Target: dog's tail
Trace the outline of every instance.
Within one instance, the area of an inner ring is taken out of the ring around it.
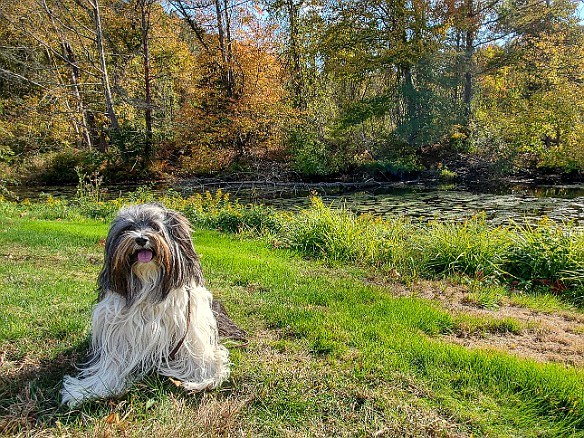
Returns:
[[[213,313],[216,319],[220,338],[224,340],[237,341],[236,347],[242,348],[248,345],[248,333],[242,329],[231,319],[222,303],[218,299],[213,299],[212,306]]]

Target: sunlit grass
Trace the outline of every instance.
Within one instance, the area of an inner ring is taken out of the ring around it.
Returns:
[[[505,285],[505,274],[497,270],[514,244],[514,229],[492,229],[480,218],[461,224],[418,224],[402,219],[387,221],[332,209],[316,201],[312,208],[294,215],[232,204],[222,194],[183,199],[174,195],[163,202],[188,214],[196,229],[194,237],[209,288],[223,301],[234,320],[250,333],[250,346],[243,350],[232,349],[233,376],[219,391],[190,397],[182,393],[167,380],[153,376],[132,388],[122,400],[90,402],[71,414],[57,404],[61,379],[84,354],[103,248],[99,244],[107,232],[107,223],[124,201],[74,205],[55,200],[36,204],[0,203],[0,349],[3,361],[0,376],[0,431],[6,434],[89,435],[127,434],[145,436],[173,431],[185,436],[213,434],[219,431],[257,436],[326,435],[372,435],[382,429],[395,436],[466,434],[501,436],[563,436],[584,431],[584,376],[581,370],[517,359],[498,352],[473,351],[441,341],[444,334],[519,334],[524,328],[517,320],[451,314],[436,303],[412,297],[394,297],[388,288],[365,281],[369,269],[397,278],[456,276],[470,287],[469,301],[491,310],[507,301],[558,311],[569,306],[556,297],[513,292]],[[577,266],[577,243],[568,252]],[[208,227],[240,232],[226,235]],[[578,231],[571,230],[568,238],[579,239]],[[137,200],[152,200],[146,192]]]
[[[329,246],[319,243],[301,251],[290,243],[286,251],[271,248],[263,239],[250,240],[242,234],[225,234],[201,229],[201,222],[195,222],[194,242],[200,254],[208,287],[223,301],[234,320],[250,333],[250,346],[243,350],[232,349],[233,376],[219,391],[192,397],[184,395],[167,380],[153,376],[132,388],[122,400],[90,402],[71,414],[57,404],[61,378],[84,353],[102,250],[99,243],[108,230],[104,220],[87,220],[73,210],[65,218],[39,219],[49,217],[47,206],[9,206],[0,211],[0,246],[3,252],[0,267],[0,349],[3,353],[0,396],[0,426],[3,433],[24,435],[127,434],[143,436],[164,435],[174,431],[183,436],[242,433],[252,436],[327,435],[372,435],[382,429],[396,436],[418,436],[462,433],[483,436],[563,436],[584,430],[584,376],[581,370],[521,360],[499,353],[472,351],[441,341],[443,333],[519,333],[523,328],[516,320],[453,315],[432,301],[409,297],[394,297],[385,287],[368,284],[361,258],[339,249],[345,243],[373,252],[370,240],[381,231],[396,245],[412,237],[412,225],[405,223],[394,229],[346,214],[340,219],[327,210],[326,226],[313,232],[339,233],[349,227],[354,233]],[[478,282],[473,293],[488,307],[502,298],[503,292],[495,286],[483,293]],[[407,249],[386,248],[389,260]],[[465,274],[476,273],[478,263]],[[382,258],[375,255],[377,269]],[[311,255],[309,260],[297,255]]]

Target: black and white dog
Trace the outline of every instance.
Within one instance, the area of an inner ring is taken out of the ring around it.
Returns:
[[[212,311],[212,295],[203,285],[201,266],[191,240],[190,227],[186,218],[180,214],[156,204],[142,204],[122,209],[111,225],[105,245],[105,262],[98,279],[99,289],[98,302],[93,311],[90,360],[81,366],[78,377],[64,376],[62,402],[73,408],[86,400],[120,395],[136,380],[151,371],[179,380],[184,390],[195,391],[216,388],[229,377],[228,349],[219,344],[216,318]]]

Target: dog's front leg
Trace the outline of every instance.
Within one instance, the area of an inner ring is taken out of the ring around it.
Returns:
[[[116,294],[109,294],[95,306],[92,316],[92,332],[90,360],[79,367],[80,371],[78,377],[64,376],[61,402],[72,407],[76,406],[89,399],[104,398],[121,395],[138,376],[139,372],[146,372],[144,361],[144,344],[149,342],[149,338],[139,336],[130,328],[137,325],[142,319],[140,312],[129,312],[124,309],[124,301]]]
[[[197,392],[216,388],[229,377],[230,372],[229,365],[228,352],[226,348],[220,345],[208,346],[206,351],[197,350],[187,347],[178,355],[176,359],[165,364],[159,370],[159,374],[178,379],[181,383],[181,387],[188,391]]]
[[[70,407],[75,407],[87,400],[117,396],[123,393],[127,388],[131,382],[128,373],[120,363],[112,359],[101,356],[87,365],[81,371],[78,377],[65,376],[63,382],[63,389],[61,390],[62,402]]]

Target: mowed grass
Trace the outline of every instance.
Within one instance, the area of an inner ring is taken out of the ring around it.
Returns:
[[[522,360],[501,353],[473,351],[443,342],[440,336],[474,323],[455,317],[430,300],[394,297],[390,288],[370,284],[363,269],[303,259],[291,251],[270,249],[264,241],[199,229],[193,235],[202,263],[208,287],[225,305],[232,318],[250,334],[250,345],[244,348],[231,347],[233,367],[232,377],[220,390],[191,396],[177,389],[170,380],[152,376],[134,386],[124,398],[86,403],[79,410],[69,411],[57,404],[62,375],[73,372],[73,364],[81,359],[86,348],[90,316],[103,249],[100,244],[108,229],[105,223],[92,220],[37,220],[6,211],[0,220],[0,435],[29,436],[482,436],[582,436],[584,432],[584,373],[580,369]]]

